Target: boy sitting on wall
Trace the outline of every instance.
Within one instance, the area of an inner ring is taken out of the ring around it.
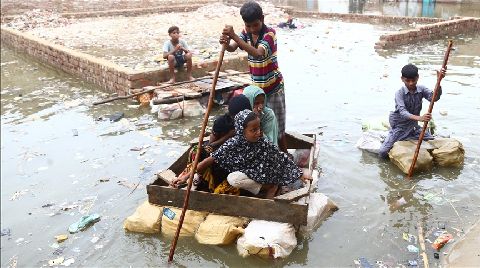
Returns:
[[[193,80],[192,73],[192,53],[189,51],[187,43],[183,40],[180,40],[180,34],[179,27],[175,26],[171,26],[168,30],[168,33],[171,39],[165,42],[163,48],[163,58],[168,61],[169,71],[171,79],[167,82],[172,83],[176,82],[175,72],[175,68],[180,68],[187,62],[187,74],[188,80]]]

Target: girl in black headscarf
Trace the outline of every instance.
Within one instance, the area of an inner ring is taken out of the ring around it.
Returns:
[[[266,198],[272,198],[277,191],[279,185],[284,186],[292,183],[299,179],[306,180],[307,177],[284,152],[279,151],[278,147],[274,145],[264,137],[260,127],[260,120],[256,114],[249,110],[243,110],[235,116],[235,136],[230,139],[208,157],[198,164],[197,171],[200,172],[215,163],[230,173],[227,179],[231,186],[243,188],[257,195],[262,188],[265,192]],[[172,186],[176,186],[186,181],[189,174],[186,174],[173,181]]]

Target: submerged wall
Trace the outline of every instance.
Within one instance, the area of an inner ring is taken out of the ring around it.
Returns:
[[[475,32],[480,32],[480,18],[462,18],[439,22],[418,27],[414,29],[401,31],[380,36],[379,40],[375,45],[375,49],[383,49],[393,47],[400,45],[438,38],[442,38],[446,36],[452,37],[450,36],[462,33]]]
[[[417,28],[382,35],[379,40],[375,45],[375,49],[384,49],[406,44],[432,39],[436,39],[463,33],[480,32],[480,18],[462,18],[460,17],[447,20],[436,18],[414,17],[385,16],[379,15],[347,14],[295,11],[286,6],[286,11],[293,16],[304,17],[311,17],[319,19],[334,19],[352,22],[392,24],[406,25],[414,23],[417,24]]]
[[[145,71],[141,70],[139,71],[124,67],[109,61],[53,43],[35,36],[2,26],[1,29],[1,39],[2,45],[7,45],[15,49],[26,53],[45,63],[49,64],[62,70],[99,86],[109,92],[121,95],[125,95],[133,88],[140,88],[146,86],[155,85],[160,82],[166,82],[169,78],[168,68],[166,67]],[[246,70],[248,65],[246,59],[246,54],[236,56],[225,57],[221,70],[229,69]],[[193,76],[205,76],[216,67],[218,60],[207,60],[193,65]],[[185,79],[186,73],[181,71],[178,74],[179,80]]]

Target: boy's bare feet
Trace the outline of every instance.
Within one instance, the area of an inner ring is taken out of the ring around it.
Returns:
[[[176,82],[174,78],[171,79],[166,83],[170,84],[174,84]]]
[[[192,76],[189,76],[188,79],[188,81],[192,81],[196,79]]]

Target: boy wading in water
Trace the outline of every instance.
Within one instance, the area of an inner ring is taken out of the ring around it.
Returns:
[[[275,29],[265,26],[263,11],[258,3],[251,1],[246,3],[241,7],[240,12],[245,24],[245,28],[238,36],[234,31],[233,27],[228,25],[224,28],[219,43],[227,45],[226,50],[233,53],[238,47],[248,53],[248,58],[249,68],[254,85],[259,87],[265,91],[267,106],[273,110],[278,121],[278,131],[279,147],[283,152],[287,152],[285,133],[285,117],[286,111],[284,85],[283,78],[278,66],[277,59],[277,42]]]
[[[404,84],[395,94],[395,110],[389,114],[389,121],[391,128],[386,139],[385,140],[382,145],[379,152],[380,157],[387,158],[390,150],[393,146],[395,142],[405,140],[418,140],[422,129],[418,124],[418,122],[427,122],[431,120],[431,114],[427,113],[422,116],[420,114],[422,107],[422,102],[423,98],[431,101],[433,97],[433,91],[421,85],[417,85],[418,79],[419,79],[418,68],[412,64],[408,64],[403,67],[401,71],[402,75],[401,79]],[[426,132],[423,140],[431,140],[435,138],[428,132]],[[443,78],[447,70],[443,69],[441,71],[437,71],[437,76]],[[440,86],[435,101],[439,100],[442,93],[442,89]]]
[[[172,78],[167,82],[172,83],[176,82],[175,72],[175,68],[180,68],[187,62],[187,80],[195,80],[192,76],[192,53],[188,49],[188,45],[184,40],[180,40],[180,32],[178,26],[173,26],[168,29],[168,33],[171,39],[165,42],[163,48],[163,58],[167,59],[168,63],[170,76]]]

